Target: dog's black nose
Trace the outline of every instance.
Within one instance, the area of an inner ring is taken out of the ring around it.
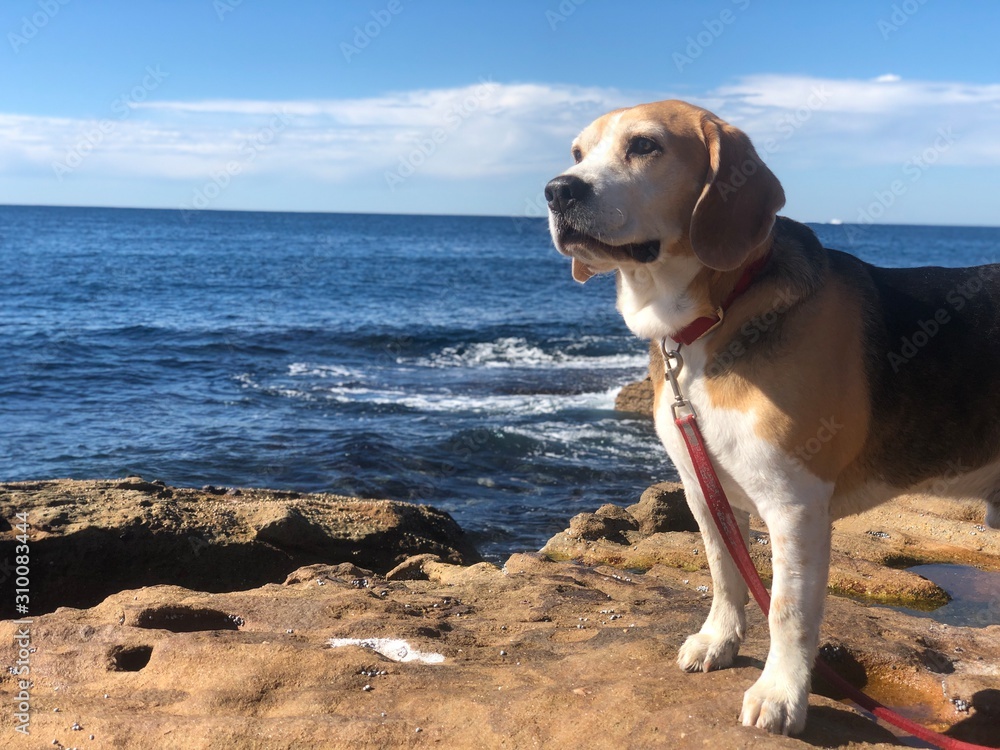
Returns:
[[[591,190],[590,184],[575,176],[569,175],[560,175],[549,182],[545,187],[544,194],[550,209],[555,213],[563,213],[572,207],[574,203],[583,199]]]

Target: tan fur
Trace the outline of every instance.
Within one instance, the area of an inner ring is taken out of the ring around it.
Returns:
[[[859,302],[850,290],[837,283],[829,283],[805,307],[786,314],[784,337],[795,344],[782,349],[779,357],[741,367],[738,360],[730,372],[707,380],[707,390],[715,407],[754,414],[755,432],[762,438],[800,460],[807,470],[826,481],[836,482],[845,469],[859,461],[868,435],[868,396],[860,334],[862,324]],[[726,332],[739,330],[753,315],[761,316],[767,310],[759,305],[774,295],[772,290],[758,289],[732,309],[722,327],[709,343],[709,358],[726,345]],[[766,368],[767,376],[761,376],[760,368]],[[751,383],[749,368],[755,369]]]

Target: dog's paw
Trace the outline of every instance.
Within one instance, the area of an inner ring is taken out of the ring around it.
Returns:
[[[740,639],[735,636],[728,638],[718,638],[708,633],[701,632],[688,637],[680,649],[677,662],[681,669],[688,672],[709,671],[725,668],[731,665],[740,648]]]
[[[805,727],[808,704],[808,692],[807,688],[797,689],[790,682],[776,681],[762,675],[754,685],[745,693],[740,718],[743,725],[767,730],[770,733],[787,735],[800,733]]]

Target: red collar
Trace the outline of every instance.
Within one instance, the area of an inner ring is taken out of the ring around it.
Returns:
[[[699,317],[682,329],[670,337],[677,343],[683,345],[689,345],[696,341],[721,324],[725,312],[742,294],[746,292],[772,255],[771,249],[764,255],[745,268],[731,292],[712,315]]]

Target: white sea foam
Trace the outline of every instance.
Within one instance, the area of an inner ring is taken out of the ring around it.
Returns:
[[[293,377],[334,378],[350,378],[359,379],[363,375],[360,371],[350,368],[337,365],[315,365],[306,363],[296,362],[288,365],[288,376]]]
[[[643,352],[588,356],[571,350],[580,348],[580,342],[566,349],[549,352],[528,343],[524,338],[506,337],[494,341],[447,347],[436,353],[416,361],[416,365],[441,368],[450,367],[522,368],[609,369],[646,368],[649,356]]]
[[[359,646],[373,651],[394,662],[418,662],[428,664],[439,664],[444,662],[445,658],[442,654],[431,652],[422,652],[412,648],[405,640],[399,639],[377,638],[364,639],[344,638],[333,638],[328,640],[328,645],[332,648],[338,648],[348,646]]]
[[[445,413],[462,412],[486,414],[508,414],[514,416],[534,416],[552,414],[571,409],[612,410],[619,386],[612,387],[607,390],[574,394],[540,394],[531,392],[508,394],[478,394],[457,392],[451,389],[417,391],[410,389],[378,387],[357,377],[339,379],[344,374],[354,375],[348,368],[304,365],[300,363],[289,366],[289,375],[299,376],[307,381],[312,372],[319,372],[318,379],[307,386],[296,386],[279,378],[276,382],[260,381],[253,373],[243,373],[233,377],[244,388],[290,399],[315,402],[325,400],[343,404],[397,405],[427,413]]]
[[[260,386],[253,377],[251,373],[241,373],[233,377],[235,381],[241,384],[242,388],[258,389]]]
[[[424,412],[454,412],[458,411],[493,414],[498,413],[517,415],[538,415],[555,413],[568,409],[612,409],[618,388],[613,388],[603,392],[561,395],[547,394],[461,395],[450,393],[428,393],[418,394],[401,392],[390,394],[382,394],[366,399],[378,404],[398,404]]]
[[[592,455],[596,449],[603,454],[614,456],[645,456],[654,461],[664,459],[666,455],[656,436],[641,431],[631,432],[624,430],[618,420],[604,419],[593,422],[573,422],[549,420],[507,427],[505,431],[533,439],[545,445],[560,446],[554,457],[565,458],[587,457]]]
[[[317,387],[307,390],[279,387],[263,387],[249,379],[239,379],[244,386],[282,397],[310,401],[327,400],[345,404],[399,405],[423,412],[440,413],[463,412],[490,414],[509,414],[515,416],[526,416],[552,414],[569,409],[612,410],[618,387],[606,391],[576,394],[538,394],[462,395],[451,392],[435,392],[415,393],[411,391],[339,386]]]

